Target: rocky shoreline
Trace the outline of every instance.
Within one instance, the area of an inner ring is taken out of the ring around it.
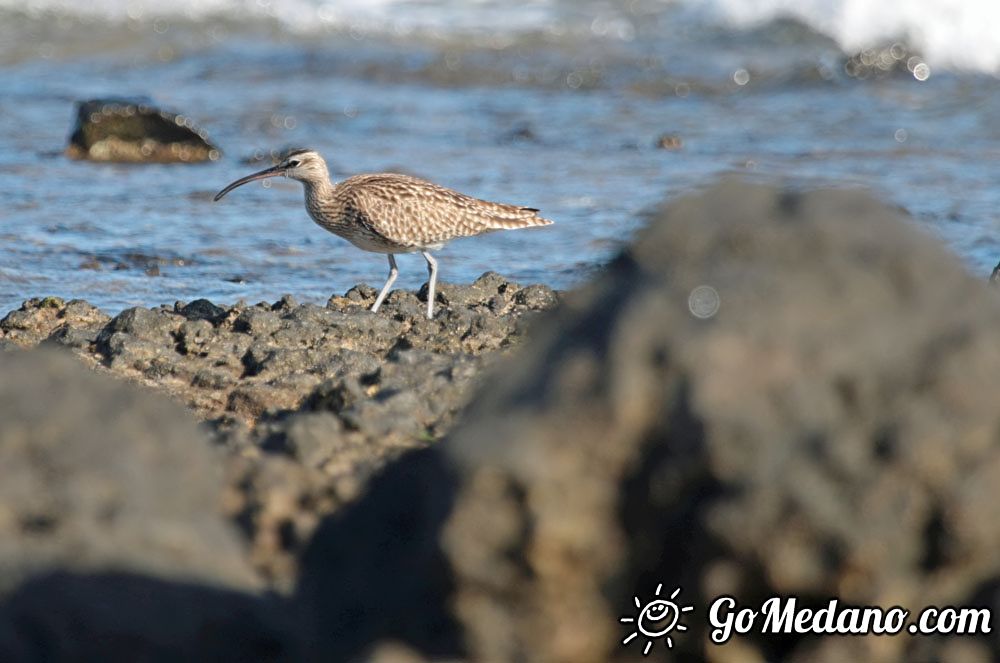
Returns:
[[[59,346],[70,350],[87,365],[163,393],[190,409],[211,431],[217,444],[225,449],[230,488],[224,504],[227,515],[239,523],[252,542],[255,566],[275,589],[289,590],[296,573],[295,561],[319,519],[355,497],[371,475],[402,452],[431,444],[445,434],[471,394],[482,371],[523,338],[525,326],[537,313],[555,307],[559,294],[542,284],[523,287],[494,273],[487,273],[468,286],[441,284],[438,296],[439,314],[430,322],[424,316],[426,292],[394,291],[377,315],[368,311],[377,291],[365,284],[352,288],[342,297],[332,296],[325,307],[298,303],[288,294],[276,302],[220,306],[204,299],[150,309],[135,306],[112,317],[83,301],[64,301],[55,297],[31,299],[0,320],[0,342],[22,347]]]
[[[1000,357],[994,341],[1000,318],[998,295],[894,209],[851,190],[806,192],[727,181],[661,209],[632,245],[587,286],[565,294],[487,274],[469,286],[442,286],[439,317],[423,319],[422,293],[396,291],[376,316],[366,311],[375,291],[362,285],[322,307],[293,301],[223,307],[204,300],[151,309],[129,309],[112,318],[83,302],[32,300],[0,321],[0,432],[0,660],[573,661],[641,660],[641,649],[625,646],[620,616],[660,585],[683,588],[682,601],[696,606],[669,651],[659,640],[649,658],[697,660],[986,660],[1000,653],[996,638],[838,637],[750,632],[721,647],[710,642],[706,606],[725,593],[750,606],[781,594],[816,608],[835,597],[845,605],[1000,607],[999,525],[993,515],[1000,478],[1000,420],[996,406]]]

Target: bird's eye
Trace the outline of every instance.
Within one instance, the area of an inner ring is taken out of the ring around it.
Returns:
[[[300,161],[296,160],[291,160],[287,162],[287,166],[290,168],[294,168],[300,165]]]

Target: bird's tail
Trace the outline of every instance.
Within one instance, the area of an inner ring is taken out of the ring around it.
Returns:
[[[551,225],[554,221],[538,216],[539,209],[509,205],[497,205],[497,209],[490,214],[488,219],[490,227],[494,229],[515,229],[539,226]]]

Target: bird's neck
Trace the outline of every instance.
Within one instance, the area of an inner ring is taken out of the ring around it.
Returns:
[[[330,182],[328,176],[322,179],[318,178],[311,180],[303,182],[307,200],[311,200],[320,201],[329,199],[332,196],[334,187]]]
[[[333,219],[339,218],[344,213],[345,202],[338,192],[338,187],[330,182],[327,177],[322,181],[316,181],[304,182],[306,207],[310,215],[316,222],[325,227]]]

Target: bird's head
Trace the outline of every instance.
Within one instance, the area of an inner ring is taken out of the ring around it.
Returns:
[[[322,156],[312,150],[292,150],[276,165],[246,176],[233,182],[220,191],[213,199],[217,201],[234,189],[251,181],[278,176],[285,176],[306,183],[320,183],[329,181],[329,176],[326,164]]]

